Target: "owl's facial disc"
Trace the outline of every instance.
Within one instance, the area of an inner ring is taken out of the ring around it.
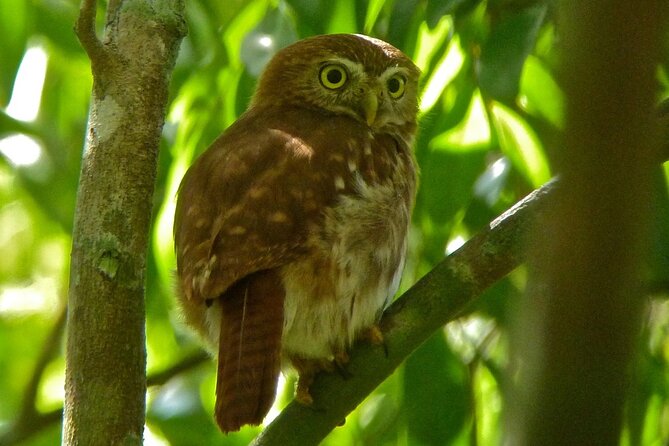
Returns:
[[[358,121],[365,123],[370,127],[379,129],[389,124],[404,124],[398,121],[404,115],[398,111],[402,107],[409,74],[406,68],[399,66],[390,66],[379,74],[367,71],[364,64],[342,57],[333,57],[318,64],[317,76],[329,109],[350,116]]]

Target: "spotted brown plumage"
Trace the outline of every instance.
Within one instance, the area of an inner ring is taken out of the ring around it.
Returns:
[[[397,290],[405,257],[408,227],[416,190],[416,168],[411,148],[416,128],[418,69],[406,56],[385,42],[358,35],[326,35],[303,40],[280,51],[265,69],[249,109],[196,160],[182,180],[175,217],[175,235],[179,296],[186,320],[218,353],[216,420],[223,432],[235,431],[245,424],[260,424],[272,403],[281,362],[289,363],[299,372],[297,399],[310,404],[309,385],[317,371],[330,368],[331,361],[343,362],[352,343],[374,328],[383,307]]]

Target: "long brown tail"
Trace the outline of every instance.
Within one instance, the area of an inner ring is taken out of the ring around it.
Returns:
[[[222,316],[219,349],[216,395],[215,418],[221,430],[225,433],[238,430],[245,424],[260,424],[272,405],[275,396],[278,376],[280,372],[280,356],[283,315],[284,290],[279,273],[273,269],[252,274],[234,285],[222,298]]]

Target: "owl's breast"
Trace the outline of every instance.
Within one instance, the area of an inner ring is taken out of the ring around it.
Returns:
[[[390,138],[380,141],[366,141],[352,170],[350,158],[343,168],[329,167],[339,193],[332,205],[325,209],[322,223],[310,231],[308,242],[310,253],[281,269],[286,292],[283,343],[284,355],[312,358],[328,358],[349,348],[354,341],[377,321],[383,309],[398,289],[405,258],[410,217],[414,202],[416,175],[413,157],[408,148]]]

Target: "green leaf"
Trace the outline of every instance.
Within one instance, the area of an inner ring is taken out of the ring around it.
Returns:
[[[355,2],[354,0],[340,0],[336,2],[335,1],[333,13],[327,28],[327,33],[355,33],[359,31],[357,26]]]
[[[467,0],[428,0],[427,2],[425,14],[425,22],[430,28],[434,28],[445,15],[453,13],[457,8]]]
[[[564,122],[564,95],[561,89],[551,74],[538,58],[530,55],[527,59],[523,69],[520,86],[520,93],[519,104],[524,110],[533,115],[541,117],[557,128],[563,128]]]
[[[534,188],[539,187],[551,178],[551,172],[541,144],[534,130],[514,111],[498,102],[493,101],[490,108],[492,120],[502,151]]]
[[[479,90],[472,95],[470,105],[463,120],[455,127],[433,138],[430,145],[433,150],[442,150],[458,152],[484,150],[490,147],[491,133],[490,127],[483,102]]]
[[[541,3],[506,16],[494,26],[482,48],[479,69],[479,81],[482,91],[487,95],[502,101],[512,101],[518,94],[520,78],[525,59],[534,46],[540,26],[543,21],[547,8],[545,4]]]
[[[424,113],[430,110],[438,100],[444,90],[457,75],[463,65],[465,58],[464,53],[459,43],[459,39],[455,36],[450,43],[447,51],[438,63],[436,67],[429,76],[421,95],[420,106],[420,113]]]
[[[407,359],[404,370],[404,403],[408,424],[409,444],[415,444],[441,446],[445,444],[452,444],[452,440],[460,436],[467,424],[471,409],[467,386],[467,370],[458,357],[449,349],[442,332],[440,330]]]
[[[241,51],[241,59],[246,66],[249,73],[253,76],[257,78],[265,66],[278,50],[296,41],[297,35],[294,24],[285,7],[273,8],[268,10],[263,18],[252,30],[247,33],[242,42]]]
[[[384,6],[386,2],[385,0],[370,0],[367,9],[365,19],[364,27],[364,31],[367,35],[371,33],[379,15]]]

